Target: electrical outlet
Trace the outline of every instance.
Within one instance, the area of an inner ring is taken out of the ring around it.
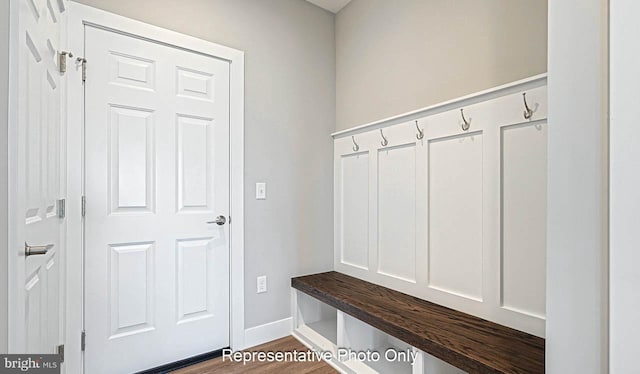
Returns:
[[[257,278],[257,293],[263,293],[267,292],[267,277],[265,276],[260,276],[258,277]]]
[[[266,198],[266,183],[264,182],[260,182],[256,183],[256,199],[261,200],[265,200]]]

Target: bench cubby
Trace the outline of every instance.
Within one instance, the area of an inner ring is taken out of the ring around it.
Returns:
[[[294,318],[294,329],[298,332],[299,336],[308,341],[313,341],[315,345],[323,350],[335,352],[338,340],[337,335],[337,310],[334,308],[306,294],[293,292]]]
[[[536,336],[398,292],[394,290],[333,271],[291,279],[295,321],[293,335],[312,349],[333,352],[333,358],[328,362],[343,373],[438,374],[482,373],[536,374],[544,372],[544,339]],[[415,354],[415,361],[387,360],[384,355],[389,348],[392,354],[407,352]],[[357,352],[375,351],[382,355],[381,359],[376,360],[366,356],[344,356],[341,350]]]
[[[339,332],[337,359],[356,372],[363,372],[413,374],[413,358],[418,356],[419,352],[408,344],[385,333],[345,313],[338,311],[338,320]]]

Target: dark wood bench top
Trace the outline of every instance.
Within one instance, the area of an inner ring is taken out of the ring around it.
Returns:
[[[545,373],[545,340],[541,338],[417,298],[337,272],[327,272],[318,274],[292,278],[291,286],[382,331],[442,360],[470,373]]]

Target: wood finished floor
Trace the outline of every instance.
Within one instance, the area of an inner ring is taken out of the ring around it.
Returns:
[[[172,372],[172,374],[207,374],[220,373],[239,374],[249,373],[253,374],[266,373],[321,374],[332,374],[338,372],[324,361],[308,362],[252,362],[245,365],[241,362],[231,362],[220,357],[215,359],[207,361],[185,368]],[[308,349],[293,337],[289,336],[249,349],[249,351],[262,351],[266,352],[271,351],[307,351]]]

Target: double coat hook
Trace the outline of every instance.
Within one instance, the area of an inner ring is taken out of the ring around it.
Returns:
[[[384,130],[380,129],[380,133],[382,138],[381,144],[384,148],[385,147],[388,145],[388,141],[386,137],[384,136],[383,131]]]
[[[526,92],[522,94],[523,96],[523,100],[525,108],[524,113],[523,111],[524,118],[528,120],[532,118],[533,114],[533,110],[529,107],[526,98]]]
[[[418,122],[416,119],[415,124],[415,125],[417,129],[418,133],[416,134],[416,138],[419,140],[423,139],[424,135],[424,130],[423,130],[418,126]]]
[[[352,136],[353,147],[352,148],[354,152],[357,152],[359,150],[359,146],[356,142],[354,136]]]
[[[469,121],[465,118],[463,109],[461,108],[460,110],[463,122],[462,126],[461,126],[463,131],[465,131],[469,130],[470,126],[470,121]]]

